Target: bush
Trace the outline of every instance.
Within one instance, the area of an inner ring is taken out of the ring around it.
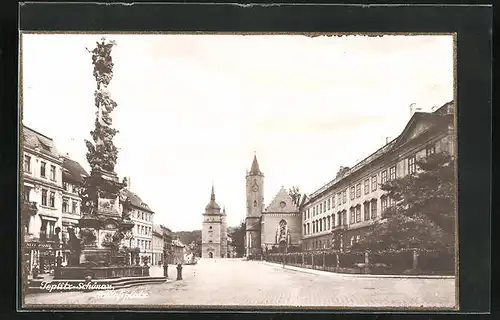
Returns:
[[[399,251],[401,252],[388,253],[390,252],[375,253],[371,253],[369,257],[370,263],[372,266],[373,264],[375,268],[379,267],[388,271],[391,271],[391,273],[403,273],[404,271],[413,267],[413,251]]]
[[[423,271],[430,272],[454,274],[455,270],[455,256],[453,252],[444,252],[420,252],[418,259],[418,268]]]

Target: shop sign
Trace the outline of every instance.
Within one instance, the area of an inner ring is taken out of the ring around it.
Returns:
[[[61,248],[62,246],[61,244],[53,243],[48,243],[30,242],[26,242],[25,245],[26,248],[35,249],[54,249]]]

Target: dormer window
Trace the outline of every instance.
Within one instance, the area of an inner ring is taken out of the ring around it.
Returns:
[[[52,150],[51,149],[48,145],[42,142],[40,144],[43,150],[48,151]]]

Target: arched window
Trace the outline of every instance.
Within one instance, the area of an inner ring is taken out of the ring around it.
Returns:
[[[209,226],[209,229],[212,229],[212,226]]]
[[[253,205],[255,207],[257,207],[257,202],[255,199]]]

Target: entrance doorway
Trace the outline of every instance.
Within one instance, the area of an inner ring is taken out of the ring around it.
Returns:
[[[213,253],[211,252],[209,252],[209,258],[213,258]]]
[[[287,249],[286,251],[287,247],[287,243],[285,241],[281,241],[279,244],[279,253],[286,253]]]

